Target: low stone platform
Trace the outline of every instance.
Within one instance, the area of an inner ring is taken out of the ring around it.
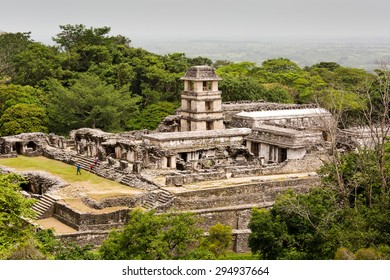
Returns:
[[[36,221],[36,224],[43,228],[48,229],[53,229],[55,234],[57,235],[66,234],[75,233],[78,231],[77,230],[61,222],[53,217],[49,217],[51,218],[41,219]]]

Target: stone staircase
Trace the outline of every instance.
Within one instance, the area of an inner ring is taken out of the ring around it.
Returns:
[[[80,164],[81,168],[88,171],[90,170],[90,167],[94,162],[95,161],[91,158],[83,156],[77,155],[76,155],[72,157],[74,158],[73,159],[76,163]]]
[[[133,186],[134,184],[134,180],[133,176],[129,174],[130,175],[125,175],[120,181],[120,183],[128,186]]]
[[[157,195],[157,193],[155,192],[151,192],[150,194],[144,202],[143,201],[142,207],[149,210],[154,208]]]
[[[172,200],[173,196],[171,193],[163,189],[162,188],[159,194],[158,199],[157,201],[159,205],[162,205],[167,203]]]
[[[150,192],[150,194],[144,202],[143,201],[142,207],[149,210],[153,209],[168,203],[172,200],[173,197],[171,193],[163,189],[161,189],[154,191]]]
[[[43,218],[48,211],[49,211],[51,207],[53,207],[56,201],[57,200],[48,194],[44,194],[31,208],[36,214],[35,218],[38,219]]]

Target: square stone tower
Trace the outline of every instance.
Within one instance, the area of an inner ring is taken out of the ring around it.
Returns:
[[[218,81],[222,79],[216,75],[214,68],[207,66],[194,66],[188,69],[185,75],[181,78],[184,82],[184,89],[181,95],[181,131],[200,131],[224,129],[221,93],[218,89]]]

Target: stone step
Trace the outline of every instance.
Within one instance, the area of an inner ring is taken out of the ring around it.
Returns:
[[[42,214],[47,208],[40,205],[34,205],[31,209],[40,214]]]
[[[44,196],[46,200],[47,199],[51,200],[56,201],[57,199],[53,197],[49,194],[45,194]]]
[[[148,209],[152,209],[154,206],[155,205],[151,202],[147,201],[148,202],[144,202],[142,205],[143,208]]]
[[[40,201],[38,205],[42,206],[43,207],[49,207],[54,203],[52,201],[48,201],[44,200],[45,201]]]
[[[57,200],[49,195],[45,194],[30,208],[38,214],[34,217],[38,219],[48,211],[49,208],[53,206],[56,201]]]
[[[153,201],[147,200],[145,201],[144,201],[143,205],[148,205],[153,206],[154,205]]]
[[[165,193],[160,193],[159,196],[159,198],[168,199],[172,197],[172,195],[164,194]]]
[[[160,197],[164,197],[171,198],[172,196],[170,193],[162,192],[160,193]]]

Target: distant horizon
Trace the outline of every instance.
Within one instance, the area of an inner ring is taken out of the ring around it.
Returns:
[[[128,38],[137,46],[142,45],[146,41],[152,41],[159,42],[183,40],[223,40],[244,41],[271,40],[275,41],[298,40],[320,41],[335,40],[342,40],[346,38],[364,38],[358,40],[387,40],[389,36],[390,17],[388,15],[390,4],[389,0],[329,0],[325,1],[319,0],[239,0],[198,0],[190,5],[184,5],[181,0],[134,0],[130,1],[118,0],[67,0],[66,2],[53,0],[39,0],[33,1],[19,0],[17,1],[2,1],[0,13],[0,30],[7,32],[31,32],[31,36],[35,41],[50,45],[55,43],[50,39],[61,32],[60,25],[74,24],[84,24],[87,28],[109,26],[113,35],[119,34]]]
[[[212,38],[201,37],[197,38],[178,38],[174,37],[170,38],[137,38],[135,39],[141,42],[186,42],[279,42],[298,42],[321,43],[328,43],[337,42],[350,43],[357,42],[362,43],[366,42],[373,43],[390,43],[390,35],[388,36],[383,36],[379,37],[375,36],[355,37],[320,37],[298,36],[273,37],[243,38],[228,37]],[[133,44],[134,43],[133,39],[129,38]]]
[[[307,35],[295,36],[294,35],[288,36],[260,36],[255,37],[251,36],[209,37],[199,37],[165,36],[161,37],[149,36],[140,36],[128,37],[122,33],[114,34],[111,29],[110,36],[122,35],[131,40],[131,45],[136,44],[136,47],[141,47],[143,42],[149,43],[153,42],[156,43],[161,42],[165,43],[170,42],[276,42],[281,43],[294,42],[323,43],[330,43],[334,42],[351,43],[357,42],[361,43],[365,42],[374,43],[390,43],[390,35],[386,36],[311,36]],[[45,37],[35,35],[32,31],[21,30],[19,31],[9,31],[0,29],[0,33],[15,33],[19,32],[22,33],[29,32],[32,40],[47,45],[56,45],[52,38],[56,36],[59,32],[55,34],[45,35]],[[101,26],[93,26],[96,27],[103,27]]]

